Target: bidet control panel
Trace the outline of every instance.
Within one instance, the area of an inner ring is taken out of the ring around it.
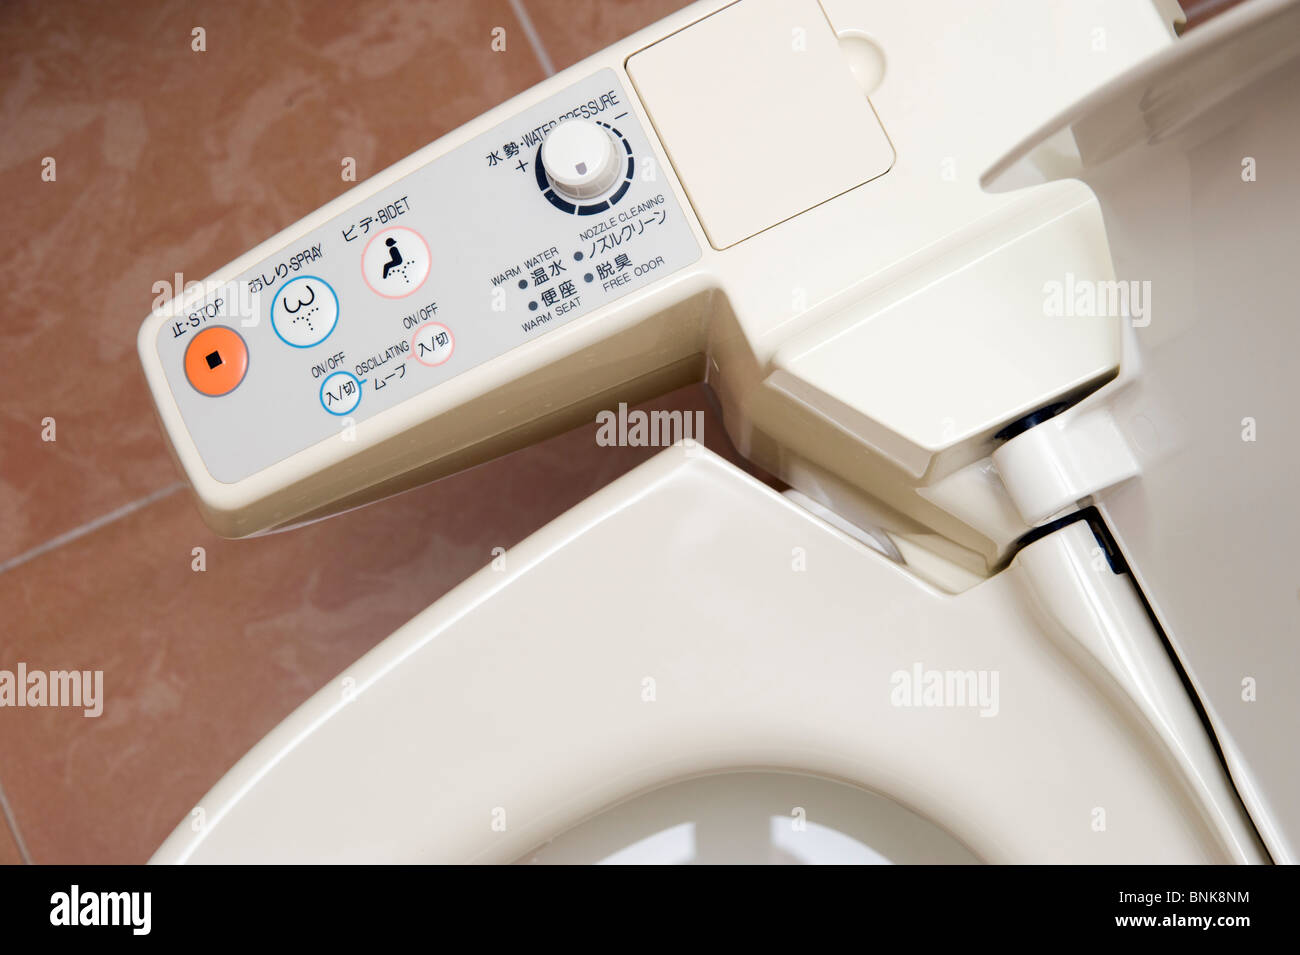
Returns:
[[[219,284],[161,324],[156,336],[157,358],[186,428],[207,470],[218,482],[233,484],[443,383],[697,260],[701,254],[690,225],[653,159],[655,152],[616,73],[606,68],[446,152]]]

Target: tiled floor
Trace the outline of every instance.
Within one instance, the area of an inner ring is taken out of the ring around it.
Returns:
[[[618,3],[593,0],[462,0],[250,3],[228,2],[88,4],[67,0],[14,0],[0,11],[0,176],[8,214],[0,238],[0,377],[7,385],[0,426],[0,668],[103,669],[107,704],[98,720],[57,709],[0,709],[0,786],[28,857],[37,862],[142,862],[231,763],[295,706],[389,632],[489,560],[491,547],[511,545],[649,455],[649,449],[598,449],[591,426],[390,501],[297,531],[253,541],[221,542],[203,526],[166,453],[135,356],[135,333],[163,281],[200,278],[341,192],[340,159],[354,156],[360,180],[545,76],[542,62],[561,68],[676,9],[676,0]],[[660,406],[708,408],[708,392],[697,386],[660,399]],[[0,824],[0,863],[23,856],[9,827]],[[709,408],[707,444],[728,453],[720,423]],[[507,28],[507,52],[490,50],[494,26]],[[190,49],[195,27],[205,29],[206,52]],[[55,182],[41,181],[44,157],[55,159]],[[206,571],[192,569],[195,547],[206,549]],[[517,13],[522,9],[535,27],[536,49]],[[41,440],[50,418],[57,440]]]
[[[20,864],[23,860],[20,850],[9,827],[0,825],[0,865]]]
[[[649,25],[688,4],[672,0],[524,0],[524,4],[542,39],[547,54],[555,69],[561,70],[598,51],[609,44]]]

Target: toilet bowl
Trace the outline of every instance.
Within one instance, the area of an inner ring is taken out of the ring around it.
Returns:
[[[977,863],[977,857],[947,833],[889,799],[837,782],[798,773],[719,773],[674,784],[617,805],[561,834],[520,860],[530,864],[963,864]]]
[[[202,290],[152,314],[140,331],[140,353],[165,429],[210,524],[232,537],[287,529],[475,463],[686,379],[712,384],[736,448],[791,487],[781,494],[689,439],[677,440],[466,580],[321,689],[235,765],[160,848],[153,862],[1294,862],[1300,829],[1300,778],[1287,752],[1300,704],[1260,685],[1300,677],[1288,532],[1300,514],[1290,490],[1297,389],[1285,366],[1300,337],[1285,317],[1287,256],[1296,245],[1300,4],[1255,0],[1176,41],[1159,4],[1103,3],[1087,14],[1025,1],[949,37],[929,29],[946,4],[880,10],[871,2],[704,1],[577,65],[389,170],[235,262]],[[243,329],[244,378],[220,395],[190,379],[186,352],[211,323]],[[361,212],[400,196],[410,213],[392,235],[405,269],[390,287],[353,236]],[[991,64],[1099,16],[1112,45],[1104,63],[1061,41],[1058,60],[1008,78]],[[452,194],[472,177],[517,216],[517,255]],[[274,262],[318,240],[325,259],[293,289],[275,279]],[[532,166],[512,172],[493,159],[499,141],[522,146]],[[862,42],[884,50],[868,91],[860,85]],[[673,437],[671,417],[610,427],[624,441],[634,426]],[[330,314],[309,328],[284,316],[322,301]]]

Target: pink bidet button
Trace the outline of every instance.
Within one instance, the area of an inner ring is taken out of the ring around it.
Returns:
[[[416,292],[427,280],[431,266],[431,256],[427,242],[417,231],[404,227],[391,227],[376,233],[368,242],[362,254],[361,264],[364,278],[371,290],[385,298],[403,298]]]

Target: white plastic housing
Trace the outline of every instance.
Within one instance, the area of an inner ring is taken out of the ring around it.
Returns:
[[[1042,283],[1067,275],[1108,279],[1112,268],[1095,200],[1085,187],[1067,181],[1004,197],[984,193],[977,176],[997,155],[1060,107],[1170,42],[1171,33],[1152,6],[1127,0],[1060,6],[1020,0],[978,16],[961,0],[932,0],[924,17],[910,5],[850,0],[790,2],[704,0],[570,68],[419,151],[268,240],[208,280],[213,286],[299,248],[304,237],[345,213],[399,193],[406,178],[561,92],[607,71],[631,98],[621,106],[650,139],[644,155],[634,155],[633,188],[660,190],[681,209],[700,254],[668,275],[459,373],[455,364],[475,346],[474,329],[495,320],[485,289],[482,314],[454,314],[455,354],[436,386],[236,480],[218,480],[203,460],[157,344],[164,325],[203,306],[203,295],[187,296],[149,316],[140,330],[140,355],[163,425],[208,522],[224,536],[242,536],[326,515],[464,468],[591,419],[597,411],[705,377],[721,398],[728,432],[743,454],[841,513],[869,505],[877,521],[903,533],[938,533],[963,550],[976,571],[997,563],[1024,527],[970,516],[1014,511],[994,489],[947,479],[988,456],[1000,426],[1051,401],[1092,388],[1114,373],[1119,352],[1115,321],[1058,319],[1044,313]],[[806,116],[798,131],[773,126],[764,142],[719,139],[712,126],[681,123],[686,105],[724,124],[765,111]],[[864,37],[884,54],[885,72],[870,93],[855,91]],[[575,221],[537,194],[518,206],[519,217]],[[682,43],[692,51],[670,83],[655,58]],[[278,409],[267,406],[230,425],[260,435]],[[742,163],[730,178],[699,160],[710,148]],[[1100,26],[1108,37],[1105,54],[1060,38],[1086,36]],[[734,207],[738,184],[763,219],[743,223]],[[830,179],[789,173],[800,160],[838,169]],[[854,127],[878,144],[845,158]],[[441,299],[457,293],[434,275],[426,290]],[[737,73],[715,90],[707,82],[727,63]],[[780,97],[763,84],[767,67],[784,79]],[[731,239],[710,241],[710,219]],[[1026,49],[1049,49],[1051,54],[1025,61]],[[935,24],[961,22],[961,31],[935,31]],[[1014,52],[1024,71],[1003,69]]]

